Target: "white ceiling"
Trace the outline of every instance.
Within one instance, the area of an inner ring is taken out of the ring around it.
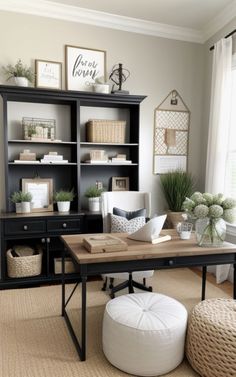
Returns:
[[[236,0],[0,0],[0,10],[37,15],[47,17],[66,20],[109,28],[179,40],[190,41],[190,42],[203,43],[234,18],[236,17]]]
[[[197,30],[201,30],[227,6],[234,1],[230,0],[49,0],[55,3],[65,4],[109,13],[134,18],[177,26],[192,28]]]

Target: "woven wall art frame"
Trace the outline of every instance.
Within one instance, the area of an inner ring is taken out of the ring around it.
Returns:
[[[186,171],[187,169],[189,134],[190,118],[190,111],[179,94],[176,90],[172,90],[168,95],[154,111],[154,139],[153,152],[154,156],[153,161],[153,174],[162,174],[172,170],[181,169]]]

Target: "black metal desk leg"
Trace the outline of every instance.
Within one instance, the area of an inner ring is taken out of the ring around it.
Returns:
[[[62,256],[62,316],[66,315],[65,314],[65,250],[63,247]]]
[[[81,361],[85,361],[86,359],[86,286],[87,278],[88,277],[84,276],[82,278],[82,313],[81,322],[82,332],[81,351]]]
[[[236,263],[234,263],[233,266],[234,270],[233,285],[233,297],[236,301]]]
[[[200,299],[205,300],[205,296],[206,284],[206,280],[207,266],[202,266],[202,298]]]

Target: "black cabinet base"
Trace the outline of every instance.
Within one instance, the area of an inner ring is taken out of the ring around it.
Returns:
[[[64,247],[60,239],[60,235],[65,234],[94,233],[98,233],[102,232],[102,216],[98,213],[71,213],[61,216],[57,213],[40,214],[18,215],[14,213],[2,214],[0,219],[1,223],[1,254],[0,252],[1,264],[0,289],[19,288],[40,286],[46,284],[56,284],[61,283],[61,274],[54,274],[54,258],[60,258]],[[9,278],[7,271],[7,264],[6,251],[16,245],[28,245],[32,247],[39,245],[43,252],[42,265],[41,275],[18,278]],[[76,282],[77,273],[67,273],[66,278],[67,282]]]

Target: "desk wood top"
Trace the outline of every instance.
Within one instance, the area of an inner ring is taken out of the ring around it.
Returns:
[[[193,232],[190,240],[181,240],[176,231],[171,229],[161,231],[161,235],[169,235],[173,238],[169,241],[157,244],[153,244],[146,242],[132,240],[127,238],[128,234],[124,233],[108,233],[120,238],[128,243],[128,250],[124,251],[92,254],[88,252],[82,244],[83,238],[89,236],[88,234],[62,235],[61,238],[66,246],[76,259],[79,264],[87,264],[107,262],[147,259],[161,258],[202,255],[217,254],[223,254],[236,253],[236,245],[226,242],[220,247],[201,247],[197,245],[194,232]]]

